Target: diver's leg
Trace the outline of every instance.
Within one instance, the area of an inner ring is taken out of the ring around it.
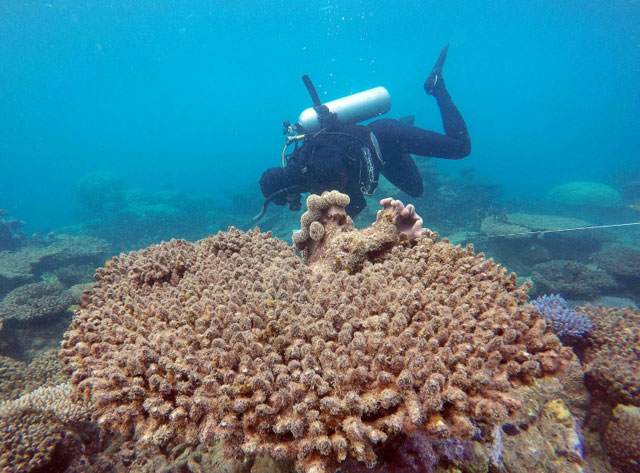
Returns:
[[[396,156],[396,153],[409,153],[423,156],[450,159],[462,159],[470,153],[470,141],[465,129],[458,128],[451,130],[451,122],[447,114],[449,105],[443,97],[441,101],[445,107],[440,109],[448,133],[446,135],[417,127],[391,119],[380,119],[368,124],[378,140],[382,151],[382,157],[385,161],[390,160],[389,156]],[[451,106],[455,107],[451,101]]]
[[[365,199],[362,193],[358,190],[346,191],[350,198],[350,203],[346,206],[345,211],[350,217],[354,218],[365,208],[367,204]]]
[[[388,154],[381,171],[381,173],[395,186],[412,197],[420,197],[423,192],[423,182],[419,171],[412,157],[408,153]]]
[[[441,114],[445,135],[422,129],[400,121],[388,119],[377,120],[369,124],[383,149],[383,160],[384,158],[384,148],[392,149],[419,155],[451,159],[459,159],[468,155],[471,150],[470,140],[464,119],[455,105],[446,88],[442,74],[442,69],[448,46],[446,46],[440,55],[424,86],[426,92],[435,97]]]
[[[463,157],[470,153],[470,140],[464,119],[454,103],[450,95],[447,90],[443,77],[442,70],[447,56],[449,44],[445,45],[424,84],[424,88],[427,93],[435,97],[440,111],[444,130],[446,136],[460,141],[462,149],[457,151],[464,151],[464,147],[468,148],[466,153]]]
[[[444,84],[444,80],[440,78],[439,82],[441,85],[436,87],[433,95],[436,99],[441,115],[444,130],[447,137],[455,140],[459,143],[456,146],[458,152],[463,154],[462,158],[471,152],[471,144],[470,139],[464,119],[454,103]]]

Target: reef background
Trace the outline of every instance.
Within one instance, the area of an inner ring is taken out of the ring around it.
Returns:
[[[463,162],[436,163],[451,172],[473,167],[480,178],[500,183],[505,199],[522,198],[529,202],[543,197],[555,185],[574,180],[612,180],[621,171],[638,174],[640,88],[640,8],[637,1],[608,2],[484,2],[460,6],[453,2],[315,1],[190,2],[112,1],[102,3],[65,1],[3,2],[0,6],[0,107],[0,170],[3,206],[28,223],[28,231],[46,231],[86,220],[73,191],[73,182],[96,170],[113,172],[132,187],[208,194],[232,214],[225,222],[237,224],[246,220],[238,201],[257,214],[261,198],[256,182],[264,168],[279,165],[282,143],[281,122],[294,119],[311,103],[299,76],[309,73],[322,98],[331,99],[379,85],[387,87],[393,99],[391,118],[415,114],[417,125],[438,130],[442,129],[435,101],[423,94],[422,83],[444,43],[452,43],[445,71],[446,82],[470,129],[474,153]]]

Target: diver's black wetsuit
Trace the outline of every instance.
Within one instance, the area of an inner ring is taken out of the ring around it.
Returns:
[[[450,159],[460,159],[469,155],[471,151],[471,143],[464,120],[445,88],[444,90],[435,96],[440,110],[445,135],[413,126],[413,125],[400,120],[386,119],[375,120],[368,125],[378,139],[385,164],[381,171],[390,182],[408,194],[416,197],[422,195],[423,189],[422,179],[414,162],[409,153],[423,156]]]
[[[445,135],[413,126],[413,119],[377,119],[366,125],[352,125],[329,129],[312,136],[291,156],[286,167],[269,169],[261,176],[260,185],[266,198],[283,188],[294,188],[297,193],[313,192],[319,194],[327,190],[338,190],[349,195],[352,200],[346,210],[351,217],[356,215],[367,205],[362,193],[371,194],[376,187],[379,173],[383,174],[390,182],[409,195],[417,197],[423,193],[423,182],[417,167],[410,154],[449,159],[462,159],[470,153],[471,145],[465,122],[446,89],[443,79],[432,72],[424,86],[427,93],[435,97],[440,110]],[[280,205],[287,204],[284,193],[271,200]],[[442,53],[440,67],[433,70],[440,74],[443,57]],[[446,47],[443,53],[446,58]]]

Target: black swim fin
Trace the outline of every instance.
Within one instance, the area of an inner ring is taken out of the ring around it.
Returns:
[[[433,95],[439,89],[444,86],[442,75],[442,69],[447,57],[448,50],[449,44],[446,44],[442,50],[431,72],[427,78],[424,84],[424,88],[428,95]]]

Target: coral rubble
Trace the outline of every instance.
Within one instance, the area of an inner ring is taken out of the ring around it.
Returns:
[[[515,276],[469,247],[456,247],[420,226],[410,208],[388,202],[373,226],[358,232],[344,212],[345,199],[335,195],[309,198],[309,212],[302,220],[303,234],[295,239],[306,260],[302,262],[291,246],[255,229],[246,233],[232,229],[193,243],[177,239],[112,259],[96,275],[97,285],[84,295],[62,345],[61,357],[78,397],[93,400],[96,421],[105,428],[159,446],[182,441],[212,445],[222,439],[228,456],[248,459],[264,453],[277,460],[292,460],[299,471],[307,473],[334,471],[347,459],[375,466],[379,449],[399,435],[424,434],[441,441],[472,438],[482,426],[497,426],[521,405],[514,388],[563,369],[572,353],[561,345],[548,323],[526,302],[528,285],[517,288]]]

